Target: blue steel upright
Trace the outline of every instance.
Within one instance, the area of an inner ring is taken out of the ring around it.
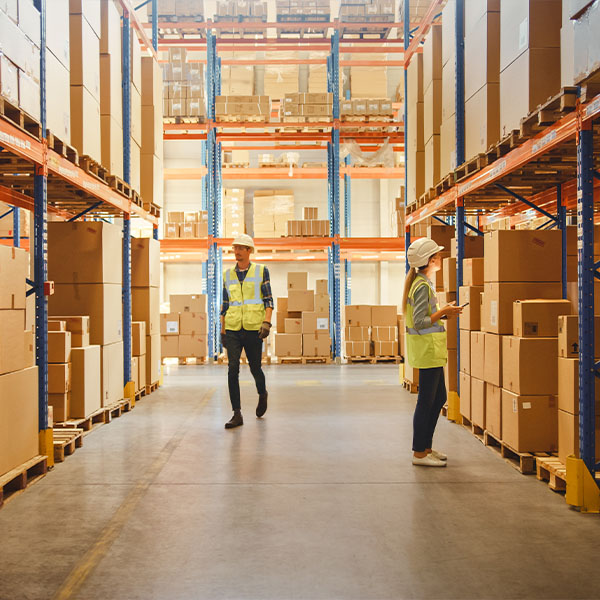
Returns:
[[[154,50],[158,52],[158,0],[152,0],[152,42]]]
[[[596,367],[595,363],[594,298],[594,281],[597,267],[594,262],[594,209],[593,186],[593,133],[591,122],[584,122],[578,136],[577,157],[578,192],[577,214],[578,218],[578,277],[579,299],[579,440],[580,456],[593,476],[596,470],[595,455],[595,383]]]
[[[36,361],[38,371],[39,431],[48,430],[48,311],[44,285],[47,279],[47,183],[46,166],[37,165],[34,177],[34,229],[33,236],[35,299],[36,311],[35,315],[36,335]],[[40,12],[40,31],[41,35],[40,56],[40,119],[44,138],[46,133],[46,0],[35,0],[35,6]]]
[[[455,100],[456,104],[456,160],[457,166],[465,162],[465,156],[464,122],[465,106],[464,84],[465,80],[464,65],[464,24],[463,20],[464,8],[464,0],[456,0],[455,28],[456,46],[456,62],[455,66],[456,80]],[[457,300],[460,288],[463,284],[463,269],[465,226],[465,219],[464,198],[458,198],[456,205],[455,234],[456,242],[456,286]],[[456,390],[460,395],[460,340],[459,319],[456,319],[457,337],[457,363]]]
[[[131,184],[131,150],[130,146],[131,124],[131,30],[129,13],[125,9],[122,24],[122,86],[123,118],[123,179],[127,184]],[[131,357],[132,349],[131,338],[132,304],[131,281],[131,229],[130,214],[125,214],[123,222],[123,281],[122,288],[123,322],[124,362],[124,387],[131,379]]]
[[[404,160],[405,158],[404,167],[405,171],[404,182],[404,190],[405,220],[407,215],[408,191],[408,153],[407,142],[408,138],[407,134],[408,130],[407,124],[408,120],[407,93],[408,85],[408,79],[407,72],[408,66],[405,62],[404,69]],[[404,23],[403,40],[403,45],[405,54],[410,44],[410,0],[404,0],[404,12],[403,19]],[[411,242],[410,229],[407,225],[405,228],[405,254]],[[409,270],[408,261],[405,257],[405,270],[407,274]]]
[[[567,219],[566,221],[567,211],[563,200],[561,184],[557,184],[557,218],[556,222],[558,227],[561,231],[561,272],[562,294],[562,299],[567,299]]]
[[[201,178],[201,211],[207,211],[207,177],[206,175]],[[207,261],[202,261],[202,293],[207,295]],[[202,165],[207,166],[207,144],[206,140],[201,140],[201,161]]]
[[[12,212],[13,222],[13,246],[18,248],[20,245],[21,234],[20,231],[20,209],[15,206]]]
[[[339,81],[339,31],[335,30],[331,39],[331,54],[328,61],[328,84],[329,90],[333,95],[333,120],[332,137],[329,146],[329,198],[330,220],[330,234],[334,239],[331,246],[329,279],[329,283],[331,307],[330,312],[332,316],[333,326],[332,346],[334,358],[341,358],[341,255],[339,239],[340,233],[340,137],[339,122],[340,114]]]
[[[344,237],[351,237],[351,178],[346,172],[344,178]],[[345,284],[344,297],[345,305],[351,305],[351,261],[345,258],[344,263],[344,280]],[[350,166],[350,156],[348,155],[345,159],[346,168]],[[347,90],[346,95],[346,100],[350,100],[350,90]]]

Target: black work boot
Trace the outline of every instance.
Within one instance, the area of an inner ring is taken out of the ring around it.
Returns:
[[[235,428],[243,425],[243,418],[241,412],[242,411],[234,411],[234,414],[230,421],[225,424],[225,428],[228,429]]]
[[[267,410],[267,406],[268,392],[263,393],[265,394],[260,394],[259,397],[259,401],[256,410],[256,416],[260,418],[261,417],[265,414]]]

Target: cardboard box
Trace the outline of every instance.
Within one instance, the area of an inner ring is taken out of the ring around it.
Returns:
[[[57,322],[64,325],[64,331],[67,331],[71,333],[71,348],[90,346],[90,320],[89,316],[61,316],[48,317],[48,323]],[[67,361],[58,361],[62,363]]]
[[[446,366],[444,369],[444,376],[445,380],[446,388],[448,392],[458,392],[458,378],[457,355],[457,350],[453,349],[448,349],[448,361]]]
[[[308,290],[308,272],[289,272],[287,276],[287,282],[288,280],[287,289],[290,290]]]
[[[51,52],[47,52],[46,57],[46,96],[47,128],[68,145],[71,141],[71,117],[70,94],[70,76],[69,69]],[[0,77],[0,85],[3,94],[10,98],[10,94],[6,94],[4,90],[5,85],[4,76],[6,71],[4,67],[4,60],[1,61],[0,66],[1,72]],[[67,49],[67,65],[69,64],[68,51]],[[67,47],[68,45],[68,31],[67,33]],[[35,99],[39,99],[37,93]],[[11,83],[11,87],[15,84]]]
[[[101,406],[105,407],[113,405],[123,399],[124,389],[124,356],[123,341],[117,343],[101,346],[100,351],[100,366],[102,374],[101,395]]]
[[[37,366],[0,376],[0,473],[4,474],[39,454],[38,421],[38,373]]]
[[[557,364],[557,344],[555,338],[519,338],[512,336],[505,336],[502,341],[503,347],[503,356],[502,360],[503,376],[502,382],[503,388],[520,395],[540,395],[549,394],[556,395],[558,391]]]
[[[345,341],[369,341],[370,338],[369,333],[369,327],[345,326]]]
[[[301,333],[306,334],[316,334],[317,330],[317,316],[316,312],[303,312],[301,319]],[[286,325],[286,332],[287,330],[287,323]],[[291,331],[290,331],[290,333],[296,333]]]
[[[122,230],[119,226],[102,222],[78,221],[74,222],[48,222],[48,278],[57,284],[61,283],[68,284],[122,284]],[[73,252],[74,247],[77,251]]]
[[[48,363],[67,363],[71,361],[71,333],[67,331],[48,331]]]
[[[579,342],[578,319],[578,315],[558,316],[558,355],[561,357],[574,357],[578,358],[579,354]],[[595,357],[600,359],[600,315],[594,318],[595,346]]]
[[[456,258],[450,258],[443,258],[443,274],[444,290],[448,292],[456,292]]]
[[[131,379],[134,384],[134,388],[136,392],[140,389],[139,386],[138,373],[139,375],[139,360],[137,356],[132,356],[131,361],[130,371],[131,375]]]
[[[84,86],[97,101],[100,96],[100,45],[98,36],[81,14],[71,14],[69,18],[70,68],[71,86]]]
[[[492,11],[478,12],[479,16],[476,22],[470,21],[473,15],[470,9],[473,4],[485,5],[485,2],[471,2],[469,6],[465,11],[465,17],[472,25],[465,32],[465,98],[469,99],[479,90],[488,83],[499,84],[500,62],[500,11]]]
[[[484,380],[498,387],[502,387],[503,383],[502,376],[502,358],[503,354],[502,347],[502,336],[491,333],[484,333]]]
[[[579,359],[566,358],[558,357],[558,409],[577,415],[579,413]],[[600,385],[595,381],[595,392],[596,414],[600,417]]]
[[[494,283],[484,283],[484,292],[481,298],[481,329],[490,333],[511,334],[513,330],[513,303],[517,300],[534,299],[559,299],[562,295],[562,289],[559,283]]]
[[[288,308],[290,312],[295,312],[314,311],[314,293],[312,290],[298,289],[289,289],[288,294]]]
[[[178,356],[181,358],[195,357],[196,358],[205,358],[208,353],[208,338],[207,334],[196,334],[194,335],[180,335],[179,338]]]
[[[560,300],[518,300],[513,303],[513,335],[519,337],[558,337],[558,317],[562,315],[570,315],[571,311],[571,303],[567,300]]]
[[[302,356],[309,357],[329,357],[331,354],[331,338],[327,335],[319,335],[315,333],[304,333],[302,336]]]
[[[151,335],[160,331],[160,292],[159,288],[153,287],[142,287],[140,288],[132,288],[132,319],[136,321],[145,321],[147,334]]]
[[[398,333],[398,326],[396,325],[394,326],[373,326],[371,340],[378,342],[397,341]],[[369,329],[367,328],[360,328],[363,329]]]
[[[285,320],[284,331],[279,333],[297,334],[302,333],[302,325],[303,321],[302,318],[298,319],[294,318],[286,318]]]
[[[478,258],[469,258],[463,260],[463,286],[484,286],[484,260],[483,256]]]
[[[151,385],[159,381],[161,373],[161,337],[158,333],[153,335],[147,335],[146,340],[146,385]]]
[[[71,390],[71,363],[57,363],[48,365],[48,393],[53,394],[65,394]]]
[[[459,336],[460,342],[460,369],[462,373],[471,374],[471,332],[467,330],[460,330]]]
[[[502,389],[499,387],[488,382],[485,382],[485,398],[486,404],[485,427],[493,436],[499,440],[502,440]]]
[[[510,448],[517,452],[556,452],[558,443],[558,414],[556,398],[551,395],[518,395],[503,388],[502,393],[502,439]]]
[[[138,380],[139,390],[145,389],[146,383],[146,354],[136,357],[138,360]]]
[[[100,106],[99,100],[92,95],[84,86],[79,86],[71,85],[70,90],[71,116],[71,144],[76,148],[80,155],[88,155],[94,160],[100,163],[102,159],[102,146],[100,137],[101,131]]]
[[[113,284],[55,284],[55,294],[49,297],[48,308],[49,315],[84,315],[90,317],[90,340],[92,344],[103,345],[120,341],[122,337],[122,290],[121,285]]]
[[[398,356],[398,341],[374,341],[373,347],[375,356],[383,357],[394,356]]]
[[[145,322],[141,321],[133,321],[132,324],[132,355],[137,356],[146,355],[146,326]]]
[[[347,305],[345,308],[345,322],[346,326],[361,327],[371,327],[372,311],[370,305]]]
[[[182,335],[190,335],[194,336],[207,334],[207,330],[208,326],[206,313],[196,313],[184,312],[179,315],[179,333]]]
[[[315,305],[314,309],[319,317],[329,317],[330,300],[330,296],[327,294],[320,294],[316,293],[315,296]]]
[[[485,382],[477,378],[473,377],[471,379],[471,417],[470,419],[473,424],[483,429],[486,429],[486,386]]]
[[[484,378],[484,368],[485,346],[485,334],[480,331],[471,331],[470,336],[470,348],[471,354],[470,373],[472,377],[483,380]]]
[[[469,304],[463,308],[463,311],[459,318],[460,328],[470,330],[479,330],[481,327],[481,296],[483,292],[483,286],[474,286],[470,287],[462,286],[459,290],[459,305]]]
[[[48,404],[49,412],[52,411],[52,417],[53,423],[58,423],[63,422],[69,419],[69,412],[71,392],[60,394],[48,394]]]
[[[464,259],[483,257],[484,255],[484,236],[474,235],[466,235],[464,239]],[[451,253],[451,257],[456,258],[457,254],[456,238],[453,238],[453,242],[450,248]]]
[[[371,306],[371,326],[376,327],[393,327],[397,326],[397,305],[389,305],[385,306]]]
[[[133,238],[131,241],[131,283],[132,287],[158,287],[160,284],[160,241],[149,238]]]
[[[278,357],[302,357],[302,334],[289,334],[287,333],[283,334],[279,333],[275,335],[275,355]]]
[[[179,356],[179,335],[161,335],[161,352],[162,358],[173,358]]]
[[[471,418],[471,379],[470,375],[466,373],[461,371],[459,379],[460,381],[460,414],[466,418],[470,420]]]
[[[500,87],[498,83],[487,83],[465,102],[465,155],[474,158],[477,154],[486,152],[490,146],[498,142],[500,138]]]
[[[72,355],[71,392],[69,418],[85,418],[102,407],[101,400],[101,353],[99,345],[82,348],[73,348]]]
[[[173,335],[178,336],[180,332],[179,313],[169,313],[167,314],[160,314],[160,332],[162,336],[166,336]]]
[[[178,295],[170,294],[170,306],[171,312],[184,313],[184,312],[201,313],[206,313],[206,295],[200,294],[191,294],[193,295],[186,294]]]
[[[346,345],[347,356],[355,357],[359,357],[372,356],[372,343],[369,341],[354,341],[352,342],[347,342]]]
[[[29,274],[29,254],[24,250],[16,248],[0,245],[0,310],[9,309],[25,309],[26,305],[26,279]]]
[[[579,446],[580,435],[579,430],[579,416],[571,414],[559,409],[558,412],[558,458],[564,465],[568,456],[572,455],[578,458],[580,457]],[[600,418],[597,414],[595,425],[595,458],[597,462],[600,460]]]

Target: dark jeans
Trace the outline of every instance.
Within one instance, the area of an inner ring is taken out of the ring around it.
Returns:
[[[248,361],[250,369],[255,381],[258,394],[266,393],[266,388],[265,377],[261,367],[262,349],[262,341],[258,336],[260,332],[241,329],[240,331],[227,330],[225,347],[227,351],[229,364],[228,371],[228,384],[231,403],[234,411],[241,410],[239,380],[240,358],[242,349],[245,351]]]
[[[419,385],[418,396],[413,421],[413,444],[412,448],[414,452],[423,452],[428,449],[432,448],[432,441],[434,433],[441,410],[447,399],[443,367],[426,369],[419,369]]]

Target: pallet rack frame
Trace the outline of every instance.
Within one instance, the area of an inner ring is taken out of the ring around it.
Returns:
[[[499,216],[509,216],[523,211],[523,205],[549,218],[540,228],[559,228],[562,233],[562,296],[566,299],[567,210],[577,208],[579,341],[579,436],[580,458],[570,457],[567,461],[567,502],[585,511],[600,512],[600,465],[595,458],[595,394],[596,378],[600,376],[600,363],[594,360],[594,280],[600,278],[600,263],[594,260],[594,191],[600,178],[594,159],[594,120],[600,120],[600,95],[585,102],[578,101],[576,111],[566,115],[531,138],[521,143],[508,153],[454,186],[424,206],[407,215],[406,221],[407,237],[410,226],[430,217],[447,212],[452,205],[455,209],[457,256],[457,290],[462,284],[462,260],[464,256],[464,237],[468,228],[480,236],[482,232],[465,222],[465,196],[478,190],[492,186],[509,197],[496,201]],[[569,181],[562,181],[528,199],[500,183],[501,179],[511,173],[535,164],[536,159],[570,142],[575,138],[577,157],[576,187]],[[456,133],[457,165],[464,161],[464,47],[462,23],[464,0],[456,0],[456,82],[456,108],[457,112]],[[460,370],[460,351],[456,359]],[[410,52],[404,61],[410,62]]]

